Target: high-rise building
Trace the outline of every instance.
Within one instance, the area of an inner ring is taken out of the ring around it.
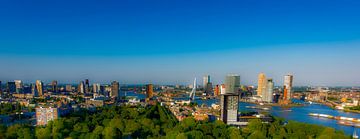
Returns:
[[[221,94],[226,94],[226,88],[225,84],[221,84],[220,89]]]
[[[204,92],[207,96],[208,95],[212,93],[212,88],[213,90],[211,81],[210,76],[211,75],[207,75],[203,77],[203,82]]]
[[[73,90],[72,89],[72,85],[68,84],[68,86],[67,84],[65,88],[66,92],[72,92]]]
[[[43,96],[44,95],[43,88],[43,84],[41,80],[36,80],[36,88],[39,96]]]
[[[15,82],[8,82],[7,85],[7,89],[8,93],[10,93],[11,94],[16,92],[16,87]]]
[[[203,86],[205,90],[207,85],[210,81],[210,75],[205,75],[203,78]]]
[[[264,92],[265,94],[266,90],[266,77],[264,73],[260,73],[258,76],[258,85],[257,94],[258,96],[262,96]]]
[[[47,125],[49,121],[52,121],[58,119],[60,117],[60,113],[58,108],[54,108],[48,107],[50,108],[44,108],[40,107],[35,109],[36,113],[36,118],[37,122],[35,123],[39,126],[42,126]]]
[[[21,80],[14,80],[16,88],[16,93],[23,93],[23,84]]]
[[[285,91],[286,89],[286,93],[287,93],[285,98],[283,99],[290,100],[292,96],[293,79],[293,75],[289,75],[291,74],[287,75],[284,77],[284,97],[285,95]]]
[[[85,82],[85,92],[86,94],[90,93],[90,84],[89,79],[86,79]]]
[[[238,117],[239,103],[239,95],[234,93],[225,93],[227,94],[223,94],[220,96],[221,114],[221,119],[224,123],[229,124],[229,125],[234,123],[238,121]]]
[[[220,85],[216,85],[214,90],[214,94],[215,96],[219,96],[220,94]]]
[[[31,93],[33,96],[34,97],[38,97],[39,95],[38,96],[38,91],[36,87],[36,84],[31,84]]]
[[[146,84],[146,97],[147,99],[151,99],[153,96],[153,85],[152,84],[148,84],[147,86]]]
[[[228,75],[227,77],[226,75],[225,83],[225,87],[226,93],[239,93],[240,83],[240,76],[238,75]]]
[[[51,87],[52,85],[52,90],[51,91],[55,93],[57,93],[58,89],[57,84],[58,86],[58,82],[55,80],[53,82],[52,80]]]
[[[272,103],[273,101],[273,94],[274,84],[272,79],[267,79],[266,83],[266,87],[264,93],[262,94],[262,98],[264,102],[267,102]]]
[[[115,81],[114,80],[111,84],[111,92],[110,96],[113,97],[118,98],[119,96],[119,82]]]
[[[81,81],[78,86],[78,93],[84,94],[85,92],[85,88],[84,81]]]
[[[93,86],[93,93],[100,93],[100,84],[98,84],[94,83]]]

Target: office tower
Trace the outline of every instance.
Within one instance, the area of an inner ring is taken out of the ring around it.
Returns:
[[[23,85],[21,80],[14,80],[16,88],[16,93],[23,93]]]
[[[57,84],[58,86],[58,83],[55,79],[54,82],[53,80],[51,84],[52,88],[52,92],[57,93],[58,89]]]
[[[37,92],[39,96],[43,96],[44,95],[43,88],[43,84],[41,80],[36,80],[36,84]]]
[[[93,93],[100,93],[100,84],[98,84],[94,83],[93,86]]]
[[[16,87],[15,82],[8,82],[7,85],[7,90],[9,94],[15,93],[16,91]]]
[[[273,101],[273,92],[274,84],[272,79],[267,79],[266,84],[265,90],[263,94],[262,93],[262,98],[264,102],[267,102],[272,103]]]
[[[84,94],[85,92],[85,88],[84,81],[81,81],[78,86],[78,93]]]
[[[266,90],[266,77],[264,73],[260,73],[258,76],[258,85],[257,94],[258,96],[262,96],[264,92],[265,94]]]
[[[86,79],[85,82],[85,92],[86,94],[90,93],[90,84],[89,79]]]
[[[38,92],[36,86],[36,84],[31,84],[31,93],[33,96],[34,97],[38,97]]]
[[[203,77],[203,85],[205,91],[209,82],[210,84],[210,75],[207,75]]]
[[[152,84],[148,84],[147,86],[146,84],[146,97],[147,99],[151,99],[153,96],[153,85]]]
[[[119,82],[115,81],[114,80],[111,84],[111,92],[110,96],[113,97],[117,98],[118,96],[119,98]]]
[[[220,89],[221,94],[226,94],[226,88],[225,84],[221,84]]]
[[[226,75],[225,83],[225,87],[226,93],[238,93],[238,91],[240,87],[240,76],[236,75],[228,75],[227,77]]]
[[[227,94],[222,94],[220,98],[221,112],[221,120],[225,123],[229,125],[234,123],[238,121],[238,117],[239,103],[239,95],[234,93],[225,93]]]
[[[210,75],[207,75],[203,77],[203,82],[204,92],[207,96],[208,95],[212,92],[212,84],[210,79]]]
[[[214,90],[214,94],[215,96],[219,96],[220,94],[220,86],[218,85],[216,85]]]
[[[68,84],[68,86],[67,84],[65,88],[66,92],[72,92],[73,90],[72,89],[72,85]]]
[[[54,108],[48,107],[50,108],[44,108],[40,107],[35,109],[36,111],[36,119],[37,123],[35,123],[39,126],[42,126],[47,125],[49,121],[52,121],[58,119],[60,117],[60,113],[58,108]]]
[[[288,100],[290,100],[292,96],[292,92],[293,80],[293,75],[289,75],[291,74],[287,75],[284,77],[284,97],[285,95],[285,89],[286,91],[286,95],[285,99]]]

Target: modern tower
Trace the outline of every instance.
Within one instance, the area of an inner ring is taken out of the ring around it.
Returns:
[[[113,97],[118,98],[119,96],[119,82],[115,81],[114,80],[111,84],[111,92],[110,96]]]
[[[16,88],[16,93],[23,93],[23,84],[21,80],[14,80]]]
[[[153,84],[147,84],[146,87],[146,99],[149,100],[153,97]]]
[[[31,84],[31,92],[34,97],[38,97],[38,92],[36,86],[36,84]]]
[[[210,95],[208,94],[212,93],[212,84],[210,79],[210,75],[207,75],[203,77],[203,82],[204,92],[206,95]]]
[[[283,99],[290,100],[292,96],[293,79],[293,75],[289,75],[291,74],[284,76],[284,95],[285,97],[285,92],[287,93],[285,98]]]
[[[257,94],[258,96],[262,96],[266,89],[265,90],[266,86],[266,77],[264,73],[260,73],[258,76],[258,85]]]
[[[57,84],[58,86],[58,83],[55,79],[54,82],[53,80],[51,84],[52,88],[52,92],[57,93],[58,89]]]
[[[237,75],[233,74],[235,75],[230,75],[226,76],[225,83],[225,87],[226,93],[235,93],[237,94],[240,87],[240,77],[241,76]]]
[[[78,86],[78,93],[84,94],[85,92],[85,88],[84,81],[81,81]]]
[[[39,96],[43,96],[44,95],[43,88],[43,84],[41,80],[36,80],[36,86],[37,92]]]
[[[207,85],[210,81],[210,75],[205,75],[203,78],[203,86],[205,90]]]
[[[90,93],[90,84],[89,79],[86,79],[85,82],[85,92],[86,94]]]
[[[272,79],[267,79],[266,84],[265,90],[262,96],[263,101],[265,102],[269,102],[269,103],[273,102],[273,94],[274,84]]]
[[[15,82],[8,82],[7,85],[7,90],[9,94],[15,93],[16,91],[16,87]]]
[[[225,123],[229,125],[230,125],[238,121],[239,102],[239,95],[234,93],[225,93],[227,94],[223,94],[220,96],[221,114],[221,120]]]

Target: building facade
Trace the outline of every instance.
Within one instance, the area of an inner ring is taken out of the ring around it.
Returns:
[[[225,87],[226,93],[238,93],[240,86],[240,76],[236,75],[228,75],[227,77],[226,75],[225,83]]]
[[[52,121],[59,118],[60,117],[60,113],[58,108],[54,108],[48,107],[50,108],[37,107],[39,108],[35,108],[36,114],[36,121],[37,119],[36,124],[39,126],[43,126],[47,125],[49,121]]]
[[[238,121],[238,117],[239,101],[239,96],[238,94],[226,93],[227,94],[222,94],[220,97],[221,115],[221,119],[224,123],[228,124],[232,124],[237,122]]]
[[[264,73],[260,73],[258,76],[258,85],[257,92],[257,96],[261,96],[262,97],[266,90],[266,75]]]
[[[119,82],[115,81],[114,80],[111,84],[111,92],[110,96],[116,98],[120,97],[119,96]]]
[[[291,99],[292,95],[293,79],[293,75],[292,75],[288,74],[290,75],[285,75],[284,78],[284,99],[289,100]],[[286,96],[285,94],[286,92]]]
[[[41,80],[36,80],[36,87],[38,95],[39,96],[43,96],[44,95],[43,84]]]

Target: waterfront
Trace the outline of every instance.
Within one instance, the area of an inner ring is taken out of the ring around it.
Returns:
[[[240,111],[250,111],[267,112],[274,116],[283,118],[287,120],[291,120],[301,122],[326,126],[334,128],[338,130],[340,130],[344,131],[347,135],[352,135],[353,131],[354,131],[354,127],[341,125],[337,123],[337,121],[332,119],[317,117],[308,116],[309,113],[317,113],[326,114],[334,116],[340,116],[356,118],[360,118],[360,114],[340,111],[332,109],[327,106],[320,104],[309,104],[299,107],[283,108],[279,106],[272,106],[270,110],[266,111],[267,110],[262,110],[249,108],[246,106],[256,106],[256,104],[247,103],[243,102],[240,102],[239,107]],[[218,100],[196,100],[196,102],[200,105],[205,103],[205,104],[210,106],[210,105],[214,103],[218,103]]]
[[[253,109],[246,106],[256,106],[256,104],[253,104],[244,102],[240,102],[239,107],[240,111],[248,111],[267,112],[274,116],[283,118],[289,121],[290,120],[301,122],[326,126],[334,128],[338,130],[340,130],[344,131],[347,135],[352,135],[353,131],[354,131],[354,127],[342,125],[338,124],[336,120],[325,118],[318,117],[314,117],[307,115],[310,113],[317,113],[326,114],[334,116],[340,116],[356,118],[360,118],[360,114],[347,112],[331,109],[330,107],[320,104],[307,104],[303,106],[297,107],[285,108],[278,106],[271,106],[271,110],[265,110]],[[195,101],[199,106],[203,104],[210,106],[213,104],[218,104],[220,100],[216,99],[196,99]],[[137,94],[132,92],[128,92],[126,96],[137,96],[138,98],[142,98],[145,96],[142,94]],[[186,100],[189,98],[174,98],[174,100]]]

